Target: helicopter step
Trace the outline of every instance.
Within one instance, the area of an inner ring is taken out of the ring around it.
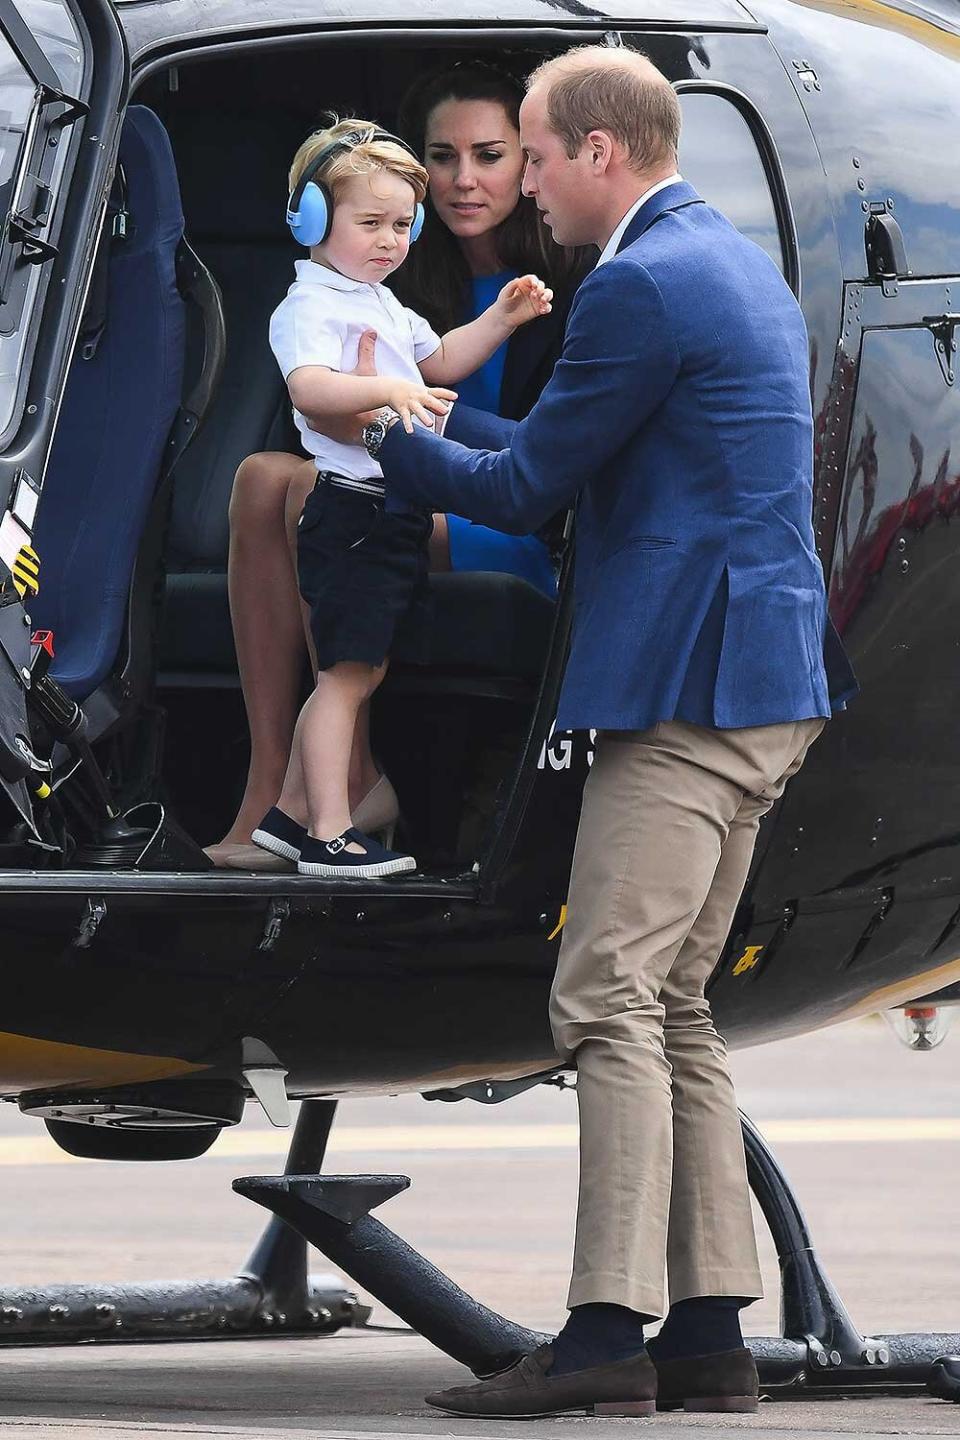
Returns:
[[[505,1368],[549,1338],[509,1321],[476,1301],[392,1231],[368,1213],[409,1186],[409,1177],[384,1175],[358,1176],[287,1175],[280,1177],[251,1177],[234,1180],[234,1191],[270,1209],[431,1343],[482,1376]]]
[[[235,1179],[233,1190],[273,1211],[276,1223],[284,1222],[424,1337],[479,1376],[495,1373],[544,1341],[546,1336],[514,1324],[482,1305],[368,1212],[409,1187],[409,1178],[395,1175],[339,1176],[294,1173],[289,1165],[284,1176]],[[960,1354],[960,1335],[943,1333],[865,1336],[856,1328],[813,1248],[808,1227],[786,1176],[753,1123],[741,1115],[750,1184],[775,1243],[780,1268],[782,1335],[747,1340],[757,1362],[762,1391],[782,1396],[903,1393],[924,1390],[939,1360]],[[956,1384],[954,1367],[949,1366],[949,1384]]]

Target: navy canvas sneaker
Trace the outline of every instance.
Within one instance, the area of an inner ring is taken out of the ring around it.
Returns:
[[[251,837],[254,843],[261,848],[290,861],[298,861],[302,846],[307,834],[306,829],[274,805],[267,813]]]
[[[352,827],[333,839],[323,840],[304,835],[297,867],[299,874],[323,878],[367,878],[387,876],[416,870],[416,859],[410,855],[388,849]],[[348,848],[351,843],[362,847],[362,853],[352,851]]]

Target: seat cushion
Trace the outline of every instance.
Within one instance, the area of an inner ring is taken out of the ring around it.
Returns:
[[[446,675],[484,675],[510,677],[534,682],[539,678],[546,656],[555,604],[529,583],[514,576],[489,572],[440,573],[429,577],[433,600],[428,653],[429,670]],[[181,573],[168,575],[167,596],[161,635],[160,675],[190,677],[197,683],[235,680],[236,662],[227,595],[225,573]]]

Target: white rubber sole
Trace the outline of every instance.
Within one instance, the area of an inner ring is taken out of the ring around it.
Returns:
[[[417,868],[417,862],[413,856],[404,856],[392,861],[361,865],[339,865],[299,860],[297,866],[298,874],[319,878],[374,878],[413,871]]]
[[[252,834],[252,842],[263,849],[288,861],[299,861],[300,850],[270,833],[260,829],[255,829]]]

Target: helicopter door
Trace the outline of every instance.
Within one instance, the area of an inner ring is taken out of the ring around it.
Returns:
[[[0,391],[0,786],[32,829],[31,792],[43,791],[44,765],[33,755],[26,705],[31,659],[29,600],[40,584],[40,563],[31,545],[33,523],[69,358],[82,309],[96,237],[103,217],[128,75],[126,48],[111,4],[101,0],[0,0]]]
[[[960,611],[960,393],[955,356],[960,334],[960,279],[905,281],[895,285],[848,284],[844,308],[842,362],[856,382],[829,582],[830,608],[862,687],[847,713],[827,726],[778,822],[779,846],[763,882],[772,895],[828,895],[840,904],[852,904],[857,894],[873,913],[868,942],[859,943],[846,963],[861,966],[897,947],[925,954],[955,927],[960,872],[957,859],[956,732],[960,701],[957,616]]]

